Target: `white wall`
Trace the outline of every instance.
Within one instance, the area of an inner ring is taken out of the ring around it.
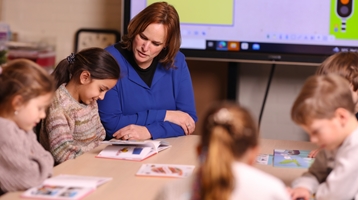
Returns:
[[[308,140],[307,135],[296,125],[291,121],[290,114],[291,107],[304,81],[308,76],[313,75],[317,66],[279,65],[276,65],[275,72],[271,84],[261,122],[260,128],[262,137],[271,139],[300,140]],[[255,117],[258,120],[271,68],[271,64],[254,64],[244,63],[240,65],[238,95],[239,102],[244,106],[249,107]]]
[[[1,9],[0,18],[1,20],[10,24],[12,32],[18,33],[20,40],[36,40],[45,39],[51,44],[55,44],[56,48],[56,63],[69,55],[74,49],[75,32],[81,28],[110,28],[120,31],[121,19],[121,0],[1,0]]]
[[[69,55],[73,50],[75,32],[81,28],[108,28],[120,30],[121,22],[121,0],[0,0],[0,19],[10,24],[13,32],[17,32],[20,38],[28,38],[33,39],[42,38],[46,38],[56,45],[56,57],[57,62]],[[307,66],[277,65],[275,73],[261,123],[261,129],[262,137],[267,138],[294,140],[307,140],[306,134],[302,132],[300,128],[293,124],[290,119],[290,108],[302,84],[306,77],[313,74],[316,68],[313,66]],[[259,114],[263,98],[270,69],[270,65],[258,64],[249,64],[245,63],[240,65],[239,88],[239,100],[241,104],[247,106],[252,112],[254,116],[258,119]],[[204,91],[202,85],[208,85],[216,83],[204,83],[205,73],[199,73],[198,70],[207,70],[208,61],[187,62],[193,64],[192,68],[193,74],[192,74],[195,91]],[[205,107],[218,97],[212,97],[210,101],[209,95],[196,92],[196,104],[202,107]],[[227,68],[227,63],[214,63],[220,67]],[[210,88],[218,90],[215,86]],[[205,95],[205,98],[202,97],[197,95]],[[220,90],[226,90],[225,87]],[[196,83],[201,80],[200,84]]]

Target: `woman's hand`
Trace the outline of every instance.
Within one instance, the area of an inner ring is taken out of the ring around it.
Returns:
[[[144,140],[149,139],[152,137],[150,133],[146,127],[145,126],[141,126],[132,124],[124,127],[113,134],[113,137],[117,139],[128,140]]]
[[[166,114],[164,121],[168,121],[178,125],[181,126],[187,136],[193,133],[195,129],[195,122],[190,115],[184,112],[180,111],[174,111],[168,110],[167,109]]]

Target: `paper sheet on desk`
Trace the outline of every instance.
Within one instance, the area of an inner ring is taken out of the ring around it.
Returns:
[[[119,159],[128,160],[141,161],[155,154],[172,146],[166,142],[154,140],[136,141],[131,140],[127,141],[121,140],[111,140],[109,141],[104,141],[101,143],[107,144],[111,144],[104,148],[96,157],[100,158],[104,158]]]
[[[268,165],[272,165],[273,156],[268,154],[259,154],[258,156],[257,154],[256,160],[256,164]]]
[[[46,179],[40,186],[30,188],[20,195],[25,198],[48,199],[65,200],[77,200],[81,199],[86,196],[90,193],[94,191],[97,187],[107,182],[112,180],[112,177],[83,176],[75,175],[60,174],[60,175]]]
[[[169,164],[163,164],[145,163],[147,164],[143,164],[137,172],[136,175],[139,176],[153,176],[166,177],[170,177],[179,178],[188,177],[193,173],[195,166],[193,165],[189,165]]]
[[[147,146],[152,147],[158,154],[158,152],[167,148],[171,146],[168,142],[164,141],[156,140],[121,140],[113,139],[108,141],[103,141],[100,143],[107,144],[115,145],[132,146]]]
[[[309,158],[308,156],[310,152],[310,150],[299,150],[293,149],[295,150],[281,149],[274,149],[273,162],[273,166],[276,167],[300,168],[309,168],[312,163],[314,162],[314,158]]]

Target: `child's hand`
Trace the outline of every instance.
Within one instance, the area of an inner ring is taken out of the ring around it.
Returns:
[[[151,138],[152,137],[150,133],[146,127],[132,124],[130,124],[120,129],[115,133],[113,135],[114,138],[124,140],[146,140]]]
[[[288,190],[289,194],[290,192],[291,198],[293,200],[309,200],[311,195],[309,191],[310,190],[306,190],[308,189],[301,187],[297,187],[299,188],[289,189]]]
[[[314,150],[313,150],[309,153],[308,157],[311,158],[315,158],[318,153],[321,149],[319,148]]]

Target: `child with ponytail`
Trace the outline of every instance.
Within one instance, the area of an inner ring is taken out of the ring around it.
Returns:
[[[200,144],[199,143],[198,150],[200,165],[196,175],[188,179],[184,179],[178,182],[174,182],[165,186],[158,195],[156,199],[187,200],[212,200],[247,199],[283,200],[287,200],[291,198],[280,180],[257,169],[252,166],[255,162],[258,151],[258,146],[259,134],[256,125],[249,112],[244,108],[234,103],[224,102],[211,107],[204,120]]]
[[[115,85],[120,75],[120,68],[116,61],[106,50],[99,48],[90,48],[81,51],[75,54],[72,54],[60,62],[52,74],[57,82],[57,90],[53,101],[49,108],[47,117],[42,123],[40,134],[40,143],[48,150],[52,153],[56,163],[61,163],[69,159],[73,159],[98,146],[100,142],[104,139],[106,134],[99,117],[98,111],[97,100],[103,100],[105,93]]]
[[[50,153],[45,150],[38,142],[33,129],[38,122],[46,115],[46,110],[52,99],[55,89],[55,84],[51,76],[43,69],[35,63],[29,60],[23,59],[17,59],[6,64],[2,68],[0,65],[0,195],[6,192],[24,190],[41,184],[44,180],[52,175],[54,161]]]

